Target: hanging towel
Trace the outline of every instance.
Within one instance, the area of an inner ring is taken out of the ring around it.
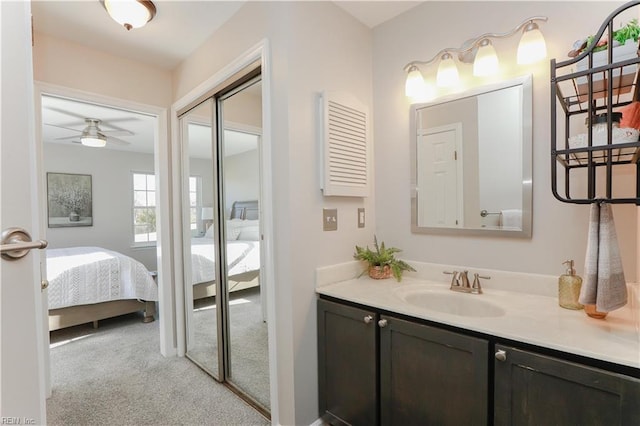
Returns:
[[[587,247],[585,262],[585,279],[580,292],[579,302],[583,304],[595,304],[598,312],[609,312],[624,306],[627,302],[627,289],[619,251],[611,205],[604,203],[593,203],[591,206]]]
[[[503,228],[520,229],[522,228],[522,210],[518,209],[508,209],[506,210],[501,210],[499,220],[500,224]]]

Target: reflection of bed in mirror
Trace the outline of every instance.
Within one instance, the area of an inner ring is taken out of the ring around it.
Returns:
[[[132,258],[117,252],[98,247],[72,247],[47,250],[47,275],[48,279],[49,327],[50,331],[91,322],[96,326],[98,320],[144,310],[144,322],[154,321],[155,305],[157,298],[157,285],[151,274],[143,264]]]
[[[258,201],[235,201],[230,213],[230,217],[226,222],[227,244],[227,255],[229,291],[236,291],[259,286],[260,260],[260,241]],[[203,237],[192,239],[191,250],[192,267],[191,271],[193,287],[193,299],[199,299],[216,295],[215,283],[215,257],[213,228],[209,228]]]

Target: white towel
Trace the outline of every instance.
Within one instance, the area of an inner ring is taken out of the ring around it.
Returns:
[[[505,228],[509,228],[522,229],[522,210],[518,209],[507,209],[505,210],[501,210],[500,214],[499,223],[501,227]]]
[[[611,205],[604,203],[593,203],[591,206],[587,247],[585,263],[585,279],[580,292],[579,302],[583,304],[595,304],[598,312],[609,312],[624,306],[627,302],[627,289],[619,251]]]

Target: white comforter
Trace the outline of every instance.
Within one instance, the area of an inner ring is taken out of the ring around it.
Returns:
[[[236,240],[227,242],[228,275],[232,276],[251,271],[256,271],[260,269],[260,245],[259,241],[249,241]],[[192,284],[213,281],[215,278],[215,258],[214,243],[213,239],[207,238],[193,238],[191,247],[192,269]]]
[[[49,309],[54,309],[77,305],[90,304],[114,300],[129,299],[137,299],[149,301],[158,301],[157,286],[144,265],[134,259],[120,253],[98,247],[73,247],[58,249],[47,249],[47,278],[49,282],[48,293]]]

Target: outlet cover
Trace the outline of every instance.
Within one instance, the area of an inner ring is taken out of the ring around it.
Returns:
[[[364,228],[365,226],[365,209],[363,208],[358,208],[358,228]]]
[[[336,231],[338,226],[337,217],[337,209],[323,209],[323,231]]]

